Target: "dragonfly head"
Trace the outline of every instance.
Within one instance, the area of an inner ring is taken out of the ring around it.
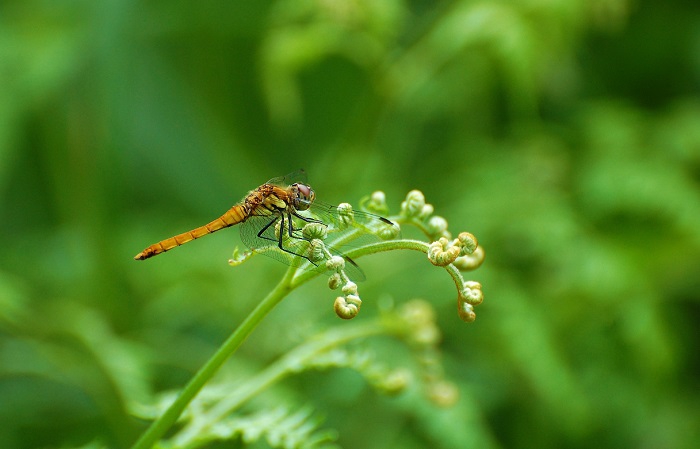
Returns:
[[[295,183],[293,186],[296,193],[295,206],[297,210],[304,210],[308,209],[315,198],[315,193],[310,186],[303,184],[299,183]]]

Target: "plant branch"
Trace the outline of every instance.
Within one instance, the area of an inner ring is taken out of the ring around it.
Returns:
[[[206,418],[197,420],[184,429],[174,441],[174,447],[189,447],[199,435],[206,434],[207,427],[219,422],[228,414],[240,407],[243,403],[291,374],[300,371],[300,367],[309,367],[315,358],[334,348],[354,340],[380,334],[391,330],[382,324],[381,320],[375,320],[364,323],[327,331],[290,351],[284,356],[264,370],[237,388],[233,392],[216,403],[206,414]]]
[[[400,249],[416,250],[427,253],[430,244],[417,240],[403,239],[401,240],[393,240],[374,243],[365,245],[358,248],[354,248],[345,252],[345,255],[354,259],[367,255]],[[320,273],[313,271],[301,271],[292,279],[291,288],[293,289],[306,282]]]
[[[291,281],[298,267],[290,266],[284,276],[271,292],[266,296],[196,374],[185,387],[177,398],[158,419],[154,421],[146,431],[132,447],[132,449],[150,449],[160,440],[170,427],[174,424],[185,409],[203,387],[216,373],[227,359],[234,353],[268,313],[291,291]]]

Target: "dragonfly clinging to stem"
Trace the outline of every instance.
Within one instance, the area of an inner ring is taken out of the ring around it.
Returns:
[[[306,181],[306,175],[303,169],[285,176],[272,179],[253,190],[240,202],[216,219],[207,224],[151,245],[136,255],[133,259],[144,260],[206,235],[234,225],[241,224],[241,239],[251,250],[260,252],[287,264],[293,264],[295,257],[302,257],[310,262],[302,267],[313,270],[318,269],[325,271],[309,254],[313,239],[304,233],[303,226],[309,224],[319,224],[330,234],[338,232],[333,242],[337,243],[350,233],[357,233],[356,237],[382,239],[399,237],[399,226],[383,217],[369,213],[350,210],[346,207],[334,206],[316,201],[315,193]],[[348,263],[345,268],[357,280],[364,280],[364,274],[351,258],[343,255],[331,244],[327,246],[329,253],[343,257]]]

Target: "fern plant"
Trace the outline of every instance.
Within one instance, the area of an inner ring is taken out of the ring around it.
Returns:
[[[223,389],[211,384],[204,388],[227,360],[273,308],[291,292],[325,271],[302,266],[305,262],[298,257],[276,285],[195,375],[179,394],[164,397],[158,406],[152,409],[150,415],[156,418],[132,449],[148,449],[161,441],[161,447],[195,448],[216,440],[241,439],[247,443],[264,437],[271,446],[282,448],[308,448],[325,447],[332,439],[332,433],[318,429],[320,421],[310,408],[290,409],[286,403],[244,414],[240,409],[247,401],[290,375],[310,370],[346,367],[361,373],[369,383],[385,393],[396,393],[405,387],[410,377],[405,370],[386,367],[376,361],[370,353],[348,349],[347,344],[376,335],[390,335],[398,338],[412,349],[421,367],[424,390],[430,399],[441,405],[450,405],[456,396],[456,388],[443,378],[440,365],[436,364],[439,333],[431,307],[423,301],[413,300],[398,308],[386,307],[379,319],[331,329],[308,340],[250,379],[238,380],[235,389],[228,385]],[[388,218],[397,224],[415,226],[425,234],[429,241],[401,238],[364,244],[362,233],[353,233],[344,240],[354,240],[355,246],[346,253],[349,260],[381,252],[405,249],[424,252],[431,264],[445,268],[457,288],[457,312],[460,319],[468,323],[475,319],[474,307],[482,302],[483,296],[479,282],[464,280],[460,272],[478,268],[484,259],[484,253],[472,234],[463,232],[453,239],[444,218],[434,215],[432,205],[428,204],[420,191],[410,191],[402,205],[399,214]],[[341,290],[334,303],[334,310],[341,319],[353,319],[359,314],[361,304],[358,288],[344,268],[342,257],[328,257],[326,267],[330,273],[329,288]],[[383,192],[376,192],[361,201],[361,210],[387,215],[388,209]],[[257,253],[240,253],[236,250],[230,264],[239,265]],[[180,417],[182,423],[178,431],[166,440],[161,440]],[[329,251],[322,238],[315,238],[322,252]],[[351,205],[343,205],[349,216],[352,220]]]

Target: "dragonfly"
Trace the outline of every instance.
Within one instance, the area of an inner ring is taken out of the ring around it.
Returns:
[[[254,252],[262,253],[288,265],[297,264],[305,270],[328,271],[324,264],[331,254],[345,259],[345,272],[354,280],[362,281],[366,278],[361,269],[352,259],[341,252],[340,248],[378,240],[396,238],[400,235],[399,225],[388,219],[371,213],[351,210],[347,205],[335,206],[316,200],[315,193],[308,183],[305,171],[299,170],[285,176],[273,178],[250,192],[240,201],[219,217],[207,224],[150,245],[135,256],[134,260],[145,260],[199,238],[225,228],[240,224],[241,241]],[[305,233],[305,227],[311,224],[330,238],[324,241],[320,259],[317,251],[313,258],[314,237]],[[294,260],[300,257],[306,261]]]

